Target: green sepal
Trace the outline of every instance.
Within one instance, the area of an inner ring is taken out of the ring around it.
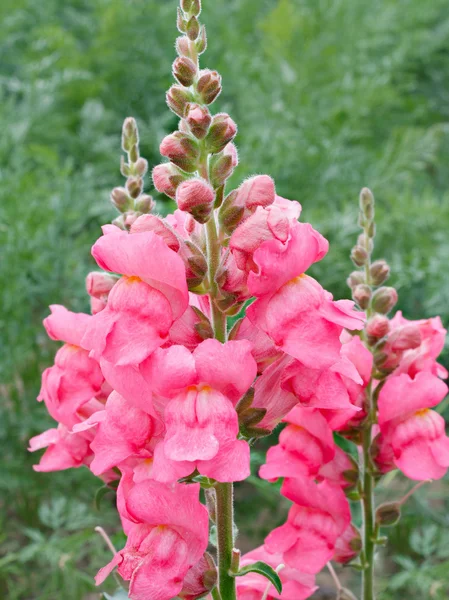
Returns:
[[[234,573],[232,572],[228,573],[233,577],[243,576],[247,574],[252,572],[257,573],[263,576],[269,580],[271,584],[275,587],[277,592],[280,594],[282,593],[282,583],[280,578],[278,574],[272,567],[262,561],[258,561],[254,563],[241,568],[238,572]]]

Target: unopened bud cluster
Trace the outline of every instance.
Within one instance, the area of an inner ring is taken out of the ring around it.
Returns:
[[[143,179],[148,169],[148,162],[140,156],[139,147],[139,135],[137,125],[134,118],[128,117],[124,122],[122,132],[122,149],[127,153],[127,162],[122,156],[121,165],[121,173],[126,179],[125,187],[117,187],[112,190],[111,195],[111,200],[114,205],[122,214],[118,218],[114,220],[114,224],[123,229],[128,229],[137,218],[139,216],[151,212],[155,205],[153,198],[150,195],[143,193],[144,187],[144,183]]]
[[[396,305],[398,298],[396,289],[383,285],[390,275],[390,268],[385,260],[377,260],[371,263],[371,257],[374,245],[375,229],[375,203],[373,193],[367,188],[363,188],[360,194],[359,205],[359,224],[363,230],[351,252],[351,258],[355,266],[359,267],[359,270],[352,272],[348,277],[347,282],[352,291],[353,299],[361,309],[367,311],[369,318],[366,329],[368,342],[373,345],[388,334],[389,328],[389,322],[386,316]]]
[[[166,98],[169,108],[181,118],[178,130],[162,139],[159,152],[170,161],[154,167],[153,178],[154,185],[159,192],[175,199],[180,209],[191,214],[198,223],[203,224],[207,222],[214,207],[221,203],[223,193],[222,188],[238,163],[237,152],[232,142],[237,132],[237,126],[228,114],[220,113],[214,116],[210,112],[209,107],[221,92],[221,76],[215,71],[199,68],[198,58],[206,48],[207,42],[205,26],[199,23],[198,18],[201,11],[201,2],[196,0],[182,2],[178,12],[177,26],[182,35],[177,39],[176,48],[178,55],[173,64],[173,74],[177,82],[168,90]]]

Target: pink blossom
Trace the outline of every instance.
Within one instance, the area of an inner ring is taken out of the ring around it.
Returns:
[[[82,434],[72,434],[64,425],[60,424],[57,428],[50,429],[37,436],[30,439],[29,451],[34,452],[43,448],[47,448],[38,465],[34,465],[33,470],[41,472],[48,472],[62,470],[70,468],[76,468],[89,463],[92,456],[92,453],[89,447],[89,438]]]
[[[386,444],[391,445],[396,466],[408,477],[415,480],[438,479],[444,476],[449,466],[449,439],[445,433],[445,423],[443,417],[430,409],[440,403],[447,394],[447,386],[437,376],[425,371],[417,374],[414,380],[407,374],[396,375],[389,378],[380,392],[378,401],[380,430]]]
[[[98,426],[95,436],[91,444],[91,448],[94,454],[94,458],[90,466],[93,473],[99,475],[118,465],[131,456],[138,456],[144,458],[151,457],[155,442],[154,437],[161,427],[154,418],[145,412],[134,406],[114,391],[109,397],[103,410],[95,413],[88,419],[81,424],[75,425],[74,431],[84,431],[92,427]]]
[[[321,570],[328,561],[332,558],[337,540],[349,524],[350,520],[350,511],[348,502],[342,490],[337,486],[324,482],[317,484],[306,478],[286,479],[283,484],[281,493],[294,502],[289,512],[288,519],[286,523],[272,531],[265,540],[266,549],[271,553],[281,554],[283,563],[302,572],[315,574]]]
[[[70,429],[74,423],[78,422],[77,411],[93,397],[100,393],[104,378],[97,361],[89,356],[88,352],[79,346],[82,337],[93,317],[80,313],[73,313],[58,305],[51,305],[52,314],[43,321],[49,336],[53,339],[66,342],[57,352],[54,365],[44,371],[42,378],[42,384],[38,399],[40,401],[44,400],[48,411],[55,420],[60,422]]]
[[[129,491],[126,500],[126,509],[133,522],[124,548],[116,554],[111,562],[99,571],[95,581],[99,586],[117,565],[120,576],[130,582],[129,595],[132,600],[170,600],[181,591],[184,579],[189,569],[199,561],[206,549],[208,542],[208,512],[199,501],[199,485],[164,484],[150,480],[146,480],[133,486]]]
[[[266,333],[252,324],[249,319],[246,317],[241,320],[233,331],[233,339],[239,340],[244,338],[252,343],[252,354],[257,364],[259,374],[262,374],[267,367],[275,362],[284,355],[282,351],[278,350],[273,342]]]
[[[274,294],[261,297],[248,308],[247,315],[251,322],[270,336],[279,348],[302,363],[306,367],[321,370],[331,367],[340,360],[341,341],[340,336],[344,328],[353,329],[363,329],[365,314],[353,311],[354,304],[349,301],[332,301],[332,296],[321,287],[318,282],[305,274],[293,279],[284,285]]]
[[[260,477],[273,481],[280,477],[316,477],[322,465],[328,463],[335,457],[335,446],[332,433],[325,418],[317,410],[305,409],[297,406],[285,417],[289,424],[281,433],[279,437],[279,444],[270,448],[267,453],[266,463],[260,469]]]
[[[166,431],[164,440],[155,447],[154,468],[154,478],[163,481],[172,481],[191,474],[196,468],[203,474],[221,481],[234,481],[244,479],[249,475],[249,447],[245,441],[237,439],[239,428],[237,414],[234,407],[251,385],[256,375],[257,366],[251,354],[251,344],[246,341],[232,341],[222,344],[216,340],[209,339],[204,341],[191,353],[183,346],[175,346],[157,351],[141,365],[140,370],[145,380],[152,385],[154,406],[165,423]]]
[[[283,589],[280,595],[264,576],[254,573],[250,573],[236,579],[237,587],[237,596],[238,600],[260,600],[268,586],[268,593],[267,600],[305,600],[311,596],[318,588],[315,584],[315,577],[310,574],[302,573],[298,570],[289,566],[285,566],[279,571],[279,575],[282,582]],[[275,569],[283,564],[282,555],[268,552],[264,546],[260,546],[254,550],[242,556],[240,563],[242,567],[258,561],[263,561]]]

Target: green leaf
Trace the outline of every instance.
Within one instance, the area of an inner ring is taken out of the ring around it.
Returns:
[[[268,579],[273,585],[276,589],[279,594],[282,593],[282,583],[278,574],[272,567],[262,561],[258,561],[254,563],[241,568],[237,573],[231,573],[232,577],[237,577],[245,575],[252,572],[262,575]]]

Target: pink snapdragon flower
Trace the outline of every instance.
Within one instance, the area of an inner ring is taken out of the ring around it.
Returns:
[[[134,406],[113,390],[108,399],[103,410],[96,412],[83,422],[74,427],[74,432],[86,431],[93,427],[98,426],[93,440],[90,447],[94,454],[94,458],[90,466],[93,473],[99,475],[114,467],[119,466],[121,462],[132,456],[151,459],[156,441],[155,434],[161,431],[162,424],[145,412]]]
[[[391,365],[396,368],[396,374],[407,373],[413,378],[418,373],[422,371],[428,371],[442,378],[446,378],[448,374],[446,369],[436,361],[443,350],[447,331],[443,327],[440,317],[411,321],[404,318],[399,310],[390,322],[390,334],[382,351],[389,355],[384,367]]]
[[[290,411],[285,419],[289,424],[281,433],[279,437],[279,444],[271,447],[267,453],[266,464],[262,465],[259,473],[260,477],[273,481],[280,477],[288,477],[292,478],[303,477],[316,477],[322,465],[330,462],[335,457],[335,446],[331,430],[326,420],[317,410],[305,409],[298,406]]]
[[[179,484],[166,485],[155,481],[147,480],[137,484],[129,490],[126,500],[126,509],[133,522],[125,547],[116,554],[111,562],[100,570],[95,581],[99,586],[116,566],[122,578],[130,582],[129,595],[131,600],[169,600],[178,595],[183,586],[183,581],[188,572],[202,557],[208,544],[208,516],[206,508],[199,502],[199,485],[195,484],[186,486]]]
[[[289,566],[284,565],[279,571],[279,575],[282,582],[283,589],[281,595],[277,592],[273,585],[269,583],[267,579],[261,575],[256,573],[251,573],[237,578],[237,596],[238,600],[259,600],[268,588],[268,593],[267,600],[305,600],[311,596],[318,588],[315,584],[315,577],[311,574],[302,573],[298,570]],[[262,561],[276,569],[283,564],[282,555],[268,552],[264,546],[261,546],[242,556],[240,564],[243,567],[258,561]]]
[[[155,447],[153,476],[160,481],[174,481],[190,474],[196,469],[203,475],[222,481],[235,481],[245,479],[249,474],[249,446],[244,440],[237,440],[239,429],[237,414],[234,407],[251,385],[256,375],[257,366],[251,354],[251,344],[247,341],[232,341],[222,344],[216,340],[209,339],[202,342],[192,353],[182,346],[174,346],[156,351],[141,367],[142,376],[153,388],[153,403],[166,427],[164,440]]]
[[[350,511],[348,502],[341,488],[325,481],[317,484],[312,480],[304,478],[297,479],[286,479],[280,492],[294,503],[289,512],[288,519],[286,523],[272,531],[266,538],[265,543],[267,550],[272,553],[281,554],[283,563],[302,572],[314,574],[319,572],[332,557],[334,552],[336,543],[350,522]]]
[[[446,395],[448,388],[439,378],[429,372],[425,371],[417,374],[414,379],[405,374],[395,375],[389,378],[380,392],[378,401],[379,415],[378,419],[384,445],[390,446],[394,457],[394,463],[408,478],[416,480],[439,479],[444,476],[449,466],[449,439],[445,433],[445,422],[442,416],[430,409],[440,403]]]
[[[138,365],[167,340],[169,330],[175,319],[181,316],[188,306],[188,295],[183,262],[174,251],[167,246],[161,237],[151,232],[129,234],[113,226],[103,227],[104,235],[93,246],[92,253],[100,267],[124,275],[110,292],[106,308],[93,317],[82,340],[82,344],[98,361],[102,358],[118,366]]]
[[[93,317],[82,313],[74,313],[59,305],[51,305],[51,315],[44,320],[44,325],[51,339],[66,342],[56,353],[54,366],[46,369],[42,377],[42,384],[38,399],[40,401],[44,400],[48,411],[53,418],[70,429],[76,423],[80,421],[77,411],[99,393],[105,380],[97,360],[89,356],[88,352],[81,347],[81,340]]]
[[[363,329],[365,314],[353,310],[354,303],[346,300],[333,301],[331,294],[327,292],[312,278],[306,275],[300,275],[288,281],[273,294],[262,296],[248,308],[247,315],[251,322],[270,336],[278,347],[308,368],[323,370],[331,367],[340,360],[341,341],[340,336],[344,328],[352,330]]]
[[[92,452],[89,446],[91,440],[91,436],[80,433],[77,434],[71,433],[64,425],[59,424],[57,428],[50,429],[30,439],[28,451],[33,452],[46,448],[45,452],[41,458],[39,464],[32,466],[34,470],[40,472],[47,472],[63,470],[70,468],[76,468],[84,465],[88,465],[92,459]]]

